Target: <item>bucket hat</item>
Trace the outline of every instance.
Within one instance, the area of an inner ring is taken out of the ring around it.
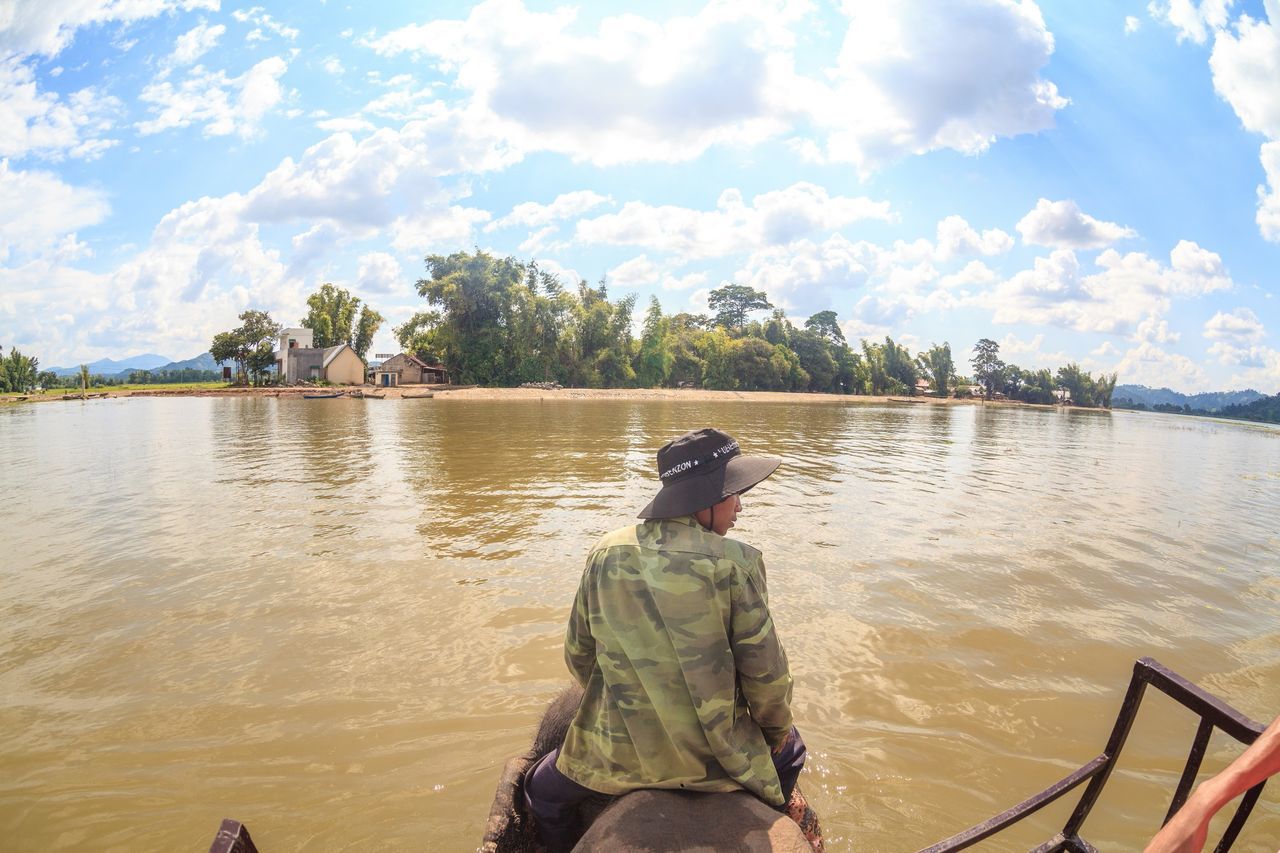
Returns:
[[[640,518],[672,518],[691,514],[716,504],[731,495],[745,492],[772,474],[781,465],[781,460],[773,457],[751,457],[742,455],[738,442],[728,434],[711,427],[689,432],[667,443],[657,452],[657,467],[662,488],[639,514]]]

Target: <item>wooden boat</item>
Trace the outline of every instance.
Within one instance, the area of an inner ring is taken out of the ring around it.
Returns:
[[[380,400],[385,398],[386,394],[378,394],[365,392],[357,396],[359,396],[365,399],[371,399]]]
[[[434,397],[434,392],[427,392],[420,394],[408,394],[402,395],[402,399],[429,399]]]
[[[344,396],[343,392],[334,392],[336,393],[316,394],[303,394],[303,399],[330,399]]]

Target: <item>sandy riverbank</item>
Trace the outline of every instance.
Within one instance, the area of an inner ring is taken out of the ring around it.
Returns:
[[[435,401],[445,402],[488,400],[670,400],[704,402],[727,402],[738,401],[813,404],[842,404],[969,405],[983,403],[977,399],[848,395],[759,391],[722,391],[702,389],[598,389],[568,388],[553,390],[540,389],[434,386],[423,385],[388,388],[307,388],[297,387],[165,389],[161,386],[143,390],[102,390],[89,395],[89,399],[192,396],[207,397],[272,397],[301,398],[305,395],[340,393],[345,396],[390,400],[420,398],[430,394]],[[24,400],[17,395],[0,396],[0,403],[64,401],[62,393],[28,394]],[[1053,408],[1009,401],[985,403],[991,405]],[[80,400],[79,395],[73,395],[72,400]]]

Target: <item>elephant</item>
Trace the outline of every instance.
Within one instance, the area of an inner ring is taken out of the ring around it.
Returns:
[[[645,851],[702,851],[722,849],[738,851],[783,851],[787,853],[808,853],[823,850],[822,834],[816,815],[797,784],[784,816],[746,791],[731,793],[701,793],[666,790],[639,790],[617,797],[602,795],[585,800],[579,815],[583,833],[574,850],[579,852],[606,851],[613,853],[639,853]],[[582,690],[576,683],[563,691],[550,704],[538,725],[530,751],[505,763],[480,849],[481,853],[546,853],[524,811],[522,785],[525,771],[534,761],[560,746],[582,698]]]

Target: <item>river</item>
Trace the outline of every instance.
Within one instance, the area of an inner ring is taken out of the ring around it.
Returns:
[[[474,850],[504,761],[527,746],[538,712],[568,678],[561,656],[562,629],[587,549],[599,534],[630,521],[654,490],[654,450],[685,429],[714,424],[738,436],[746,452],[782,456],[780,472],[747,495],[734,535],[764,550],[773,611],[796,677],[794,712],[811,750],[802,784],[821,816],[832,850],[912,851],[1020,801],[1101,752],[1136,658],[1150,655],[1265,723],[1280,709],[1280,430],[1175,416],[963,406],[596,400],[537,401],[331,400],[179,398],[47,403],[0,409],[0,822],[7,850],[205,850],[223,816],[246,822],[261,850]],[[1100,849],[1137,849],[1158,825],[1195,729],[1195,718],[1150,691],[1118,770],[1084,831]],[[1280,782],[1266,791],[1236,850],[1275,850],[1280,841]],[[1056,832],[1076,799],[1072,794],[1026,828],[982,849],[1022,850]],[[1238,749],[1216,735],[1205,768],[1220,768]]]

